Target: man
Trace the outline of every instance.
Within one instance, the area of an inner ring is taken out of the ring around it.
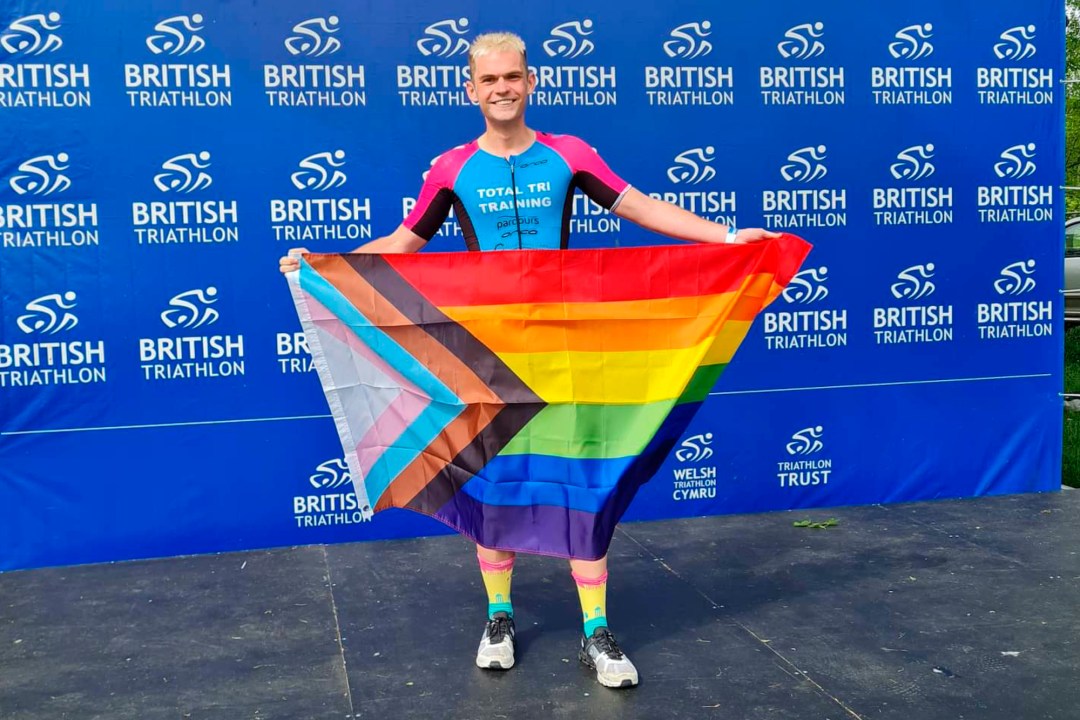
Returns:
[[[469,62],[472,79],[465,86],[470,99],[478,104],[485,120],[485,132],[474,141],[446,152],[435,161],[413,211],[394,232],[357,248],[356,253],[398,253],[418,251],[436,233],[454,207],[469,250],[566,248],[573,190],[579,186],[594,202],[648,229],[678,239],[705,243],[750,242],[778,236],[760,229],[740,230],[711,222],[673,205],[646,196],[615,175],[588,144],[576,137],[552,135],[533,130],[525,124],[524,113],[537,79],[527,66],[525,46],[520,37],[509,33],[479,35],[470,46]],[[618,645],[607,626],[606,607],[607,558],[595,560],[570,559],[571,573],[578,587],[584,623],[579,658],[595,671],[599,682],[608,687],[631,687],[640,681],[637,670]],[[477,555],[488,598],[488,620],[475,660],[480,668],[506,670],[514,665],[514,625],[510,591],[515,552],[477,546]],[[279,260],[282,273],[298,269],[298,259],[286,257]]]

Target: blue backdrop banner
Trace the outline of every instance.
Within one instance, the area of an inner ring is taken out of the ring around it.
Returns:
[[[406,537],[447,531],[427,518],[393,510],[364,521],[277,259],[293,247],[340,253],[392,230],[414,206],[422,175],[439,154],[480,134],[483,119],[464,93],[468,41],[478,32],[511,28],[525,38],[538,83],[528,117],[533,128],[581,136],[636,188],[719,222],[787,230],[811,240],[816,249],[783,296],[764,312],[681,443],[633,504],[627,518],[642,519],[1049,490],[1059,487],[1061,440],[1064,13],[1061,0],[923,0],[881,5],[842,0],[593,4],[555,0],[514,11],[493,0],[341,3],[278,0],[121,2],[0,0],[0,570],[299,544]],[[667,243],[578,196],[571,245],[589,247]],[[463,249],[461,230],[452,216],[429,246],[433,250]]]

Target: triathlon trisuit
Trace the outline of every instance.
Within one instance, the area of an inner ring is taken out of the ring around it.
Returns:
[[[453,207],[469,250],[530,249],[567,248],[574,190],[579,187],[598,205],[610,210],[616,207],[630,186],[614,174],[590,146],[577,137],[537,132],[535,142],[520,155],[503,158],[480,149],[476,140],[446,152],[435,161],[422,188],[416,206],[402,224],[428,241],[435,235]]]

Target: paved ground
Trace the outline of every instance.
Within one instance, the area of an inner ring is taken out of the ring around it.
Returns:
[[[564,561],[524,556],[515,568],[514,597],[519,636],[518,665],[508,673],[481,672],[471,664],[484,619],[484,597],[472,550],[460,537],[277,550],[0,574],[0,718],[7,720],[99,719],[290,720],[342,718],[636,718],[983,720],[1080,719],[1080,491],[1055,494],[629,524],[621,526],[613,546],[609,614],[620,641],[642,671],[642,686],[625,692],[598,687],[575,658],[580,611]],[[793,520],[836,516],[839,526],[822,530],[794,528]]]

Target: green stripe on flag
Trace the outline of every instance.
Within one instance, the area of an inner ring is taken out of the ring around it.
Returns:
[[[692,402],[700,402],[704,400],[715,385],[727,364],[716,364],[718,365],[702,366],[697,369],[683,392],[677,400],[675,404],[682,404]]]
[[[549,405],[534,417],[507,445],[500,455],[534,454],[570,458],[608,459],[633,456],[640,454],[669,414],[675,403],[672,399],[652,403],[627,405],[583,404]]]

